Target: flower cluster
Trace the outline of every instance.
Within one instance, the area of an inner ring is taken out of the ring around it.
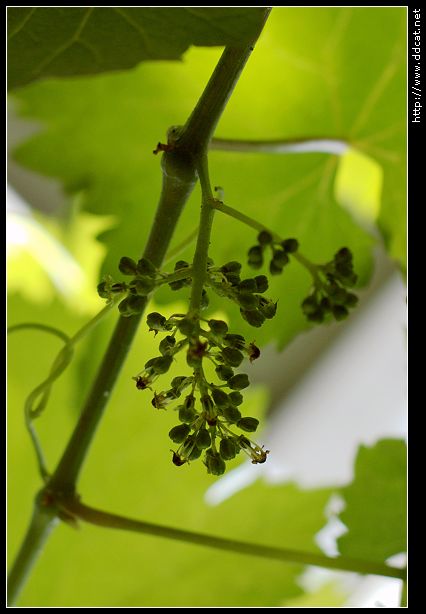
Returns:
[[[243,373],[236,373],[235,369],[240,366],[245,356],[252,361],[261,354],[255,343],[247,343],[242,335],[230,333],[225,321],[214,319],[205,320],[190,314],[174,314],[168,319],[156,311],[147,315],[147,323],[150,330],[159,333],[166,333],[159,345],[160,355],[147,361],[142,372],[134,377],[138,390],[150,389],[157,379],[168,371],[176,354],[185,350],[187,364],[192,374],[173,377],[169,388],[153,394],[152,405],[157,409],[166,409],[170,404],[177,413],[179,424],[170,430],[169,437],[179,446],[173,452],[172,460],[175,465],[179,466],[203,456],[203,460],[208,472],[215,475],[222,475],[226,468],[226,462],[232,459],[241,451],[248,455],[254,464],[265,462],[268,452],[247,437],[245,433],[255,432],[259,421],[252,417],[243,417],[240,410],[243,399],[241,391],[249,386],[248,376]],[[205,374],[205,360],[214,364],[217,383],[209,382]],[[236,433],[234,428],[244,432]]]
[[[257,244],[249,249],[248,256],[248,264],[256,270],[263,266],[265,258],[265,252],[269,249],[271,256],[269,267],[270,273],[274,275],[281,274],[285,266],[289,264],[291,255],[307,268],[313,278],[313,285],[311,291],[301,304],[302,310],[308,320],[317,323],[322,323],[329,314],[336,320],[341,320],[347,317],[350,309],[356,306],[359,298],[353,293],[346,290],[356,284],[357,276],[353,269],[353,257],[351,251],[346,247],[341,248],[330,262],[323,265],[315,265],[299,253],[299,243],[295,238],[289,238],[281,241],[274,238],[268,230],[262,230],[257,237]]]
[[[268,289],[268,278],[264,275],[258,275],[252,278],[241,279],[242,264],[236,261],[230,261],[219,267],[215,265],[210,257],[207,262],[207,275],[201,299],[201,309],[206,309],[209,304],[209,299],[206,288],[210,289],[221,297],[225,297],[237,304],[240,309],[241,316],[253,327],[260,327],[266,320],[274,317],[277,309],[277,304],[272,300],[262,296]],[[176,263],[174,271],[169,277],[174,280],[168,283],[172,290],[178,290],[192,284],[191,274],[192,269],[190,264],[181,260]]]
[[[289,264],[290,260],[290,254],[295,253],[298,249],[299,245],[297,240],[293,238],[286,239],[282,241],[276,241],[268,230],[263,230],[258,234],[257,241],[257,245],[251,247],[248,252],[248,265],[257,270],[263,266],[265,258],[265,252],[269,251],[271,255],[271,259],[269,263],[269,270],[272,275],[277,275],[282,273],[285,266]]]
[[[241,315],[252,327],[260,327],[266,320],[274,317],[277,309],[277,304],[272,300],[262,296],[269,286],[267,277],[264,275],[258,275],[252,278],[241,279],[240,275],[242,264],[236,261],[231,261],[218,268],[211,267],[208,274],[206,285],[210,286],[219,296],[224,296],[231,300],[239,306]]]
[[[146,298],[154,289],[157,284],[162,281],[163,276],[158,272],[156,267],[146,258],[141,258],[136,262],[131,258],[126,256],[121,258],[119,265],[120,272],[124,275],[134,277],[129,283],[121,282],[115,283],[109,275],[97,286],[98,294],[109,302],[118,294],[126,294],[125,298],[122,299],[118,306],[121,315],[128,317],[142,312],[146,304]]]
[[[325,317],[330,314],[338,321],[346,318],[349,314],[349,309],[355,307],[358,301],[358,297],[353,292],[348,292],[346,288],[350,288],[354,286],[357,280],[357,276],[353,270],[353,257],[351,251],[347,248],[343,246],[335,255],[333,260],[323,265],[317,265],[317,276],[314,280],[313,288],[309,296],[304,299],[301,306],[304,313],[309,321],[320,323],[324,321]]]

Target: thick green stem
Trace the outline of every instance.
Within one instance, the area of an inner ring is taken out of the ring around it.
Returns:
[[[312,553],[295,550],[262,545],[193,532],[131,519],[92,508],[85,505],[78,500],[65,502],[65,510],[89,523],[104,527],[124,530],[142,533],[207,547],[287,562],[318,566],[325,568],[404,579],[407,575],[405,570],[378,563],[342,557],[331,558],[319,553]]]
[[[244,47],[226,47],[210,80],[186,124],[182,135],[179,140],[179,146],[190,148],[197,153],[208,145],[223,111],[245,65],[250,57],[255,41]],[[271,9],[265,9],[265,22]]]
[[[34,508],[32,518],[25,537],[16,558],[10,574],[8,578],[8,605],[11,606],[16,602],[28,576],[39,555],[41,550],[51,531],[57,522],[54,512],[50,508],[41,506],[37,496]]]

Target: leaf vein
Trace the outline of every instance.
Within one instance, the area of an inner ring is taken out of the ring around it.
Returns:
[[[10,41],[15,35],[19,33],[29,20],[31,17],[35,12],[38,7],[31,7],[31,9],[14,31],[12,31],[10,35],[8,37],[8,41]]]
[[[49,65],[52,61],[58,57],[68,49],[75,43],[79,44],[82,41],[79,41],[79,37],[84,28],[85,27],[90,16],[93,11],[93,7],[89,7],[87,11],[84,13],[81,21],[78,25],[75,32],[69,40],[55,50],[48,56],[32,71],[33,75],[37,75]],[[95,58],[97,60],[96,55]]]
[[[148,41],[148,37],[145,31],[142,26],[133,20],[127,13],[123,11],[118,7],[113,7],[113,10],[119,15],[130,25],[140,34],[146,53],[150,57],[152,57],[152,54],[150,50],[150,45]]]

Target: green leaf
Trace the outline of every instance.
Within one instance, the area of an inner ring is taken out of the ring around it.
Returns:
[[[216,46],[245,44],[255,38],[264,20],[264,9],[181,7],[175,8],[137,7],[8,7],[8,85],[12,88],[25,85],[40,78],[77,76],[132,68],[143,60],[179,60],[190,45]]]
[[[275,8],[218,127],[220,136],[240,138],[314,137],[347,138],[355,149],[382,166],[383,180],[379,221],[394,257],[403,259],[405,239],[404,152],[405,134],[399,125],[405,121],[404,72],[403,54],[396,53],[404,41],[405,8],[324,8]],[[118,260],[124,255],[139,257],[147,237],[162,184],[159,160],[151,153],[170,125],[186,121],[220,54],[217,50],[191,49],[184,64],[145,63],[132,72],[66,81],[48,81],[19,90],[17,97],[22,116],[43,122],[46,128],[19,147],[15,157],[25,166],[61,180],[70,192],[81,190],[84,208],[92,213],[116,216],[116,225],[100,237],[109,250],[101,272],[116,275]],[[351,248],[361,285],[367,282],[371,271],[371,251],[374,241],[338,201],[349,194],[352,207],[374,207],[378,197],[377,177],[371,181],[358,164],[355,183],[369,188],[354,193],[353,185],[335,184],[336,157],[325,154],[286,155],[242,154],[213,151],[210,156],[210,173],[213,184],[224,187],[224,202],[258,219],[286,238],[293,235],[299,239],[302,253],[317,263],[327,261],[344,244]],[[309,326],[299,307],[309,290],[312,278],[294,261],[281,276],[273,277],[267,295],[278,301],[277,316],[255,331],[258,344],[273,340],[281,346]],[[256,232],[217,212],[211,245],[212,255],[218,264],[237,259],[244,261],[247,249],[256,242]],[[200,195],[197,188],[185,209],[174,239],[174,246],[191,234],[198,218]],[[230,326],[254,338],[253,329],[241,320],[237,307],[229,307]],[[177,298],[166,288],[159,291],[157,301],[168,302]],[[178,256],[192,261],[193,244]],[[213,308],[229,309],[210,294]],[[311,43],[301,49],[301,35]],[[352,175],[346,164],[345,177]],[[179,296],[188,296],[183,289]]]
[[[378,442],[372,447],[361,446],[356,457],[354,482],[340,491],[347,505],[339,517],[348,528],[348,532],[338,539],[340,554],[361,559],[383,562],[391,556],[406,551],[406,446],[404,441],[387,439]]]

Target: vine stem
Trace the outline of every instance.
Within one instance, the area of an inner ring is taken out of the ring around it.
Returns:
[[[192,266],[192,286],[189,309],[193,313],[199,316],[202,293],[207,273],[207,262],[210,239],[215,209],[214,204],[215,200],[212,193],[209,177],[207,157],[205,152],[201,158],[197,169],[202,191],[202,201],[200,217],[199,230]]]
[[[8,606],[13,605],[16,601],[29,575],[31,570],[39,555],[52,530],[58,522],[55,511],[40,505],[37,497],[32,516],[27,532],[16,557],[14,564],[8,577]]]
[[[136,520],[105,512],[88,506],[74,498],[70,500],[63,500],[61,504],[66,512],[88,523],[107,528],[119,529],[129,531],[151,535],[217,549],[292,563],[296,563],[364,574],[385,576],[404,580],[406,576],[406,569],[401,569],[382,564],[340,556],[335,558],[328,557],[319,553],[312,553],[295,550],[269,546],[214,536]]]
[[[265,8],[263,21],[259,26],[258,32],[250,44],[240,47],[226,47],[215,70],[190,117],[184,127],[178,142],[164,152],[161,161],[163,173],[162,190],[155,217],[143,255],[159,268],[163,261],[184,206],[195,185],[200,164],[200,154],[206,151],[220,117],[258,38],[271,9]],[[132,343],[144,310],[140,314],[126,318],[120,316],[76,426],[53,474],[45,487],[45,491],[70,495],[75,493],[77,481],[96,431]],[[47,518],[44,509],[37,502],[33,520],[10,573],[12,589],[9,593],[9,606],[14,603],[23,587],[29,572],[56,519],[55,514]]]

